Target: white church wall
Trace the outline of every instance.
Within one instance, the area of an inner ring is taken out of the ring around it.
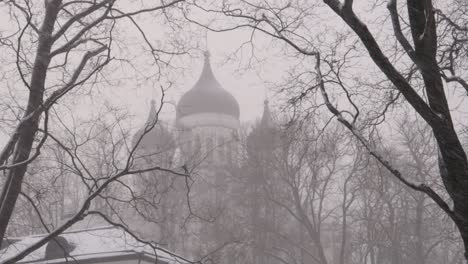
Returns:
[[[188,128],[207,126],[215,126],[219,128],[223,127],[236,130],[240,127],[240,123],[238,119],[230,115],[218,113],[199,113],[195,114],[192,114],[181,118],[177,121],[177,125]]]

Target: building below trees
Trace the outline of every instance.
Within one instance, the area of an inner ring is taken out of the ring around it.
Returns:
[[[91,203],[90,211],[99,212],[88,216],[74,225],[70,230],[25,259],[25,263],[34,263],[46,260],[57,264],[65,261],[63,254],[55,252],[64,249],[69,256],[91,263],[150,261],[161,254],[160,263],[173,263],[174,258],[163,259],[171,252],[191,260],[211,261],[215,263],[240,263],[273,264],[296,260],[309,264],[318,258],[335,255],[338,242],[332,239],[337,230],[336,224],[324,225],[320,246],[310,239],[303,222],[299,221],[279,204],[284,203],[296,211],[283,161],[290,156],[295,127],[281,128],[270,109],[269,102],[265,100],[262,118],[246,131],[241,129],[239,103],[215,78],[208,53],[205,53],[204,63],[198,82],[179,99],[175,121],[159,120],[156,102],[152,100],[146,122],[133,136],[132,145],[137,146],[132,166],[143,171],[122,179],[118,187],[111,185]],[[55,226],[74,215],[87,196],[81,177],[73,177],[64,172],[66,177],[61,177],[56,205],[47,221]],[[36,230],[43,230],[37,218],[31,225],[32,236],[10,239],[9,246],[0,253],[8,255],[12,248],[17,248],[41,237]],[[106,141],[103,146],[96,146],[96,152],[104,154],[93,159],[103,176],[115,164],[106,160]],[[156,251],[136,240],[135,236],[158,246]],[[118,223],[126,227],[130,233],[108,225]],[[153,166],[170,170],[144,170]],[[54,248],[52,255],[47,253],[49,248]],[[179,171],[177,175],[170,171]]]
[[[139,241],[129,233],[117,227],[111,226],[68,231],[61,234],[44,246],[30,254],[18,263],[52,263],[56,264],[69,263],[84,263],[103,264],[108,263],[131,264],[158,263],[162,264],[183,263],[188,263],[186,260],[174,257],[171,253],[163,249],[155,248]],[[6,242],[6,247],[0,253],[3,259],[11,257],[25,249],[44,237],[44,235],[39,234],[25,237],[9,238]]]

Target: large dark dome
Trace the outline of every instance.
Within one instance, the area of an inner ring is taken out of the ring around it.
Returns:
[[[230,93],[223,89],[214,76],[211,67],[208,54],[205,54],[205,58],[204,67],[200,77],[192,89],[185,93],[181,98],[177,106],[177,119],[193,114],[202,113],[216,113],[229,115],[239,119],[240,113],[238,102],[236,100]]]

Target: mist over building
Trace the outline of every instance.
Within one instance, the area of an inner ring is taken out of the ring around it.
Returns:
[[[281,128],[270,108],[268,100],[257,98],[264,104],[260,119],[243,132],[240,123],[240,108],[238,100],[217,80],[210,62],[210,54],[205,52],[198,80],[181,96],[176,105],[176,115],[174,120],[162,120],[159,115],[161,108],[156,98],[152,98],[145,122],[131,137],[130,151],[134,151],[130,169],[135,171],[130,177],[122,178],[119,186],[110,186],[90,204],[90,210],[100,214],[89,215],[75,224],[60,237],[59,246],[51,242],[29,260],[58,259],[65,257],[58,247],[65,247],[68,254],[73,255],[80,251],[81,258],[86,259],[100,251],[85,246],[89,237],[110,236],[113,244],[104,249],[114,251],[118,259],[128,247],[132,253],[126,257],[136,260],[141,257],[134,249],[144,245],[131,238],[132,245],[126,245],[129,234],[112,225],[109,221],[120,224],[139,237],[164,249],[191,260],[211,261],[215,263],[244,263],[267,264],[282,263],[278,257],[311,261],[314,257],[289,242],[312,245],[304,235],[305,230],[299,222],[277,205],[274,201],[287,201],[292,199],[278,165],[282,156],[287,154],[291,139],[288,131]],[[80,184],[83,178],[70,176],[62,178],[61,200],[51,214],[53,226],[64,223],[74,216],[87,197],[86,185]],[[327,238],[335,227],[331,226],[324,231],[326,249],[312,249],[313,254],[335,255],[333,239]],[[106,162],[107,156],[97,156],[95,161],[102,177],[112,169],[113,163]],[[145,262],[155,257],[146,246]],[[96,152],[105,154],[100,148],[106,148],[105,140]],[[89,180],[88,185],[99,184],[98,180]],[[281,248],[290,255],[278,251],[272,255],[276,248]],[[97,258],[97,263],[104,263],[109,260]],[[40,230],[40,222],[32,224]],[[167,262],[178,260],[168,258]],[[93,243],[101,243],[98,238]]]
[[[242,217],[250,224],[258,225],[258,211],[262,210],[258,198],[253,196],[256,192],[250,187],[260,184],[264,176],[248,177],[245,172],[249,158],[258,160],[266,158],[261,154],[257,157],[255,153],[272,151],[276,136],[272,131],[276,129],[267,100],[265,104],[261,121],[255,125],[248,138],[242,139],[240,135],[240,110],[238,101],[217,81],[211,65],[209,52],[205,52],[203,65],[200,76],[194,85],[182,95],[176,106],[176,117],[174,121],[165,120],[154,123],[157,118],[153,102],[146,124],[136,135],[137,139],[146,128],[154,124],[154,128],[141,139],[140,146],[144,151],[145,161],[154,164],[166,164],[190,174],[189,183],[183,181],[175,188],[179,191],[166,196],[167,215],[174,217],[169,223],[160,225],[154,233],[155,239],[167,238],[164,242],[170,249],[195,259],[225,246],[231,248],[239,241],[246,226],[236,227],[236,220]],[[169,177],[156,172],[140,175],[140,185],[148,186],[149,179],[157,177]],[[224,249],[217,257],[221,259],[230,258]],[[235,255],[239,251],[230,249],[231,257],[230,263],[234,263]],[[170,131],[164,123],[174,123],[175,131]],[[251,247],[243,252],[248,259],[253,252]],[[167,153],[156,153],[164,149],[163,144],[169,147]],[[180,218],[188,213],[188,220]],[[167,155],[172,155],[172,159],[167,159]]]
[[[298,222],[275,205],[268,196],[268,191],[274,191],[277,197],[288,196],[280,174],[277,169],[278,155],[284,148],[287,138],[271,112],[268,100],[260,99],[264,105],[260,120],[253,124],[244,136],[241,132],[239,103],[217,80],[211,65],[209,53],[205,52],[203,65],[199,78],[192,87],[183,94],[177,104],[175,120],[158,120],[154,101],[151,105],[147,121],[135,136],[134,142],[141,138],[140,147],[141,161],[147,163],[147,167],[160,164],[188,174],[186,178],[156,171],[134,175],[135,190],[140,190],[150,196],[156,192],[161,195],[159,209],[154,216],[155,220],[164,215],[159,223],[145,225],[138,219],[134,221],[136,229],[153,241],[157,241],[169,249],[192,259],[200,259],[207,255],[216,263],[254,263],[259,264],[282,263],[269,253],[276,248],[287,248],[294,256],[306,261],[311,261],[310,257],[299,249],[288,244],[287,239],[295,240],[299,243],[308,243],[302,236],[304,231]],[[333,254],[333,241],[328,241],[326,250],[329,255]],[[288,235],[282,237],[276,232],[283,232]],[[145,130],[150,129],[146,135],[140,138]],[[172,122],[175,129],[169,129]],[[324,237],[328,236],[328,229]]]
[[[0,174],[0,264],[28,263],[213,264],[405,264],[468,264],[468,70],[468,0],[427,1],[357,1],[339,0],[313,1],[183,1],[115,1],[20,0],[0,2]],[[208,46],[220,63],[212,65],[209,52],[199,52]]]

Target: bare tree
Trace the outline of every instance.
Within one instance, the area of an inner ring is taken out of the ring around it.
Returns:
[[[101,215],[103,219],[111,221],[100,211],[92,211],[96,203],[108,202],[106,195],[111,185],[120,184],[124,186],[123,176],[157,170],[187,178],[186,172],[177,172],[156,164],[137,168],[134,163],[136,149],[145,134],[158,123],[158,115],[146,126],[143,132],[133,145],[129,143],[129,132],[123,128],[125,117],[114,108],[105,113],[98,113],[112,121],[102,126],[97,126],[99,120],[87,120],[78,124],[73,115],[73,110],[59,104],[66,105],[72,94],[79,96],[92,95],[95,88],[99,88],[101,83],[111,84],[106,67],[112,71],[113,63],[124,64],[129,61],[121,54],[118,31],[121,25],[133,27],[144,44],[147,57],[151,58],[155,69],[150,75],[160,82],[161,94],[157,110],[158,114],[165,104],[162,72],[172,57],[186,53],[186,48],[182,42],[153,43],[138,22],[138,17],[148,14],[159,17],[173,29],[178,19],[176,13],[183,1],[177,0],[126,5],[114,0],[90,1],[92,2],[51,0],[42,2],[25,0],[21,1],[0,1],[5,14],[9,14],[16,29],[8,36],[1,36],[1,48],[13,58],[13,66],[3,83],[9,90],[12,100],[2,102],[2,106],[12,110],[10,116],[3,115],[4,129],[11,135],[0,154],[0,169],[6,174],[0,198],[0,243],[4,241],[20,196],[25,197],[36,210],[39,193],[32,200],[29,193],[25,191],[25,177],[43,177],[42,173],[32,170],[31,163],[38,165],[39,158],[51,149],[61,149],[61,160],[56,159],[55,165],[62,163],[62,171],[77,177],[86,190],[81,204],[68,220],[58,225],[47,225],[41,218],[42,225],[49,234],[29,248],[3,263],[14,263],[40,247],[89,214]],[[67,121],[67,108],[72,119]],[[126,67],[133,68],[129,62]],[[96,165],[97,160],[104,161]]]
[[[465,151],[460,141],[447,94],[447,86],[443,80],[452,81],[464,90],[463,69],[465,59],[456,55],[466,51],[462,36],[466,31],[463,15],[466,10],[464,4],[459,1],[454,1],[461,9],[447,13],[444,5],[437,10],[433,1],[418,1],[408,0],[403,3],[392,0],[387,2],[387,10],[382,10],[384,1],[378,1],[367,9],[357,5],[351,0],[324,0],[323,3],[305,3],[301,1],[279,1],[272,3],[257,1],[224,2],[217,8],[206,7],[200,4],[199,8],[209,13],[222,14],[237,22],[234,26],[228,27],[218,24],[200,25],[215,31],[221,31],[252,27],[253,32],[261,32],[278,40],[293,50],[295,56],[301,60],[303,70],[295,76],[297,96],[290,101],[297,105],[304,104],[303,109],[310,109],[309,105],[316,91],[322,95],[322,101],[328,110],[366,147],[369,152],[403,184],[414,190],[428,195],[455,223],[464,243],[465,257],[468,261],[468,173],[468,162]],[[439,155],[439,177],[449,195],[449,201],[425,183],[417,183],[389,162],[371,143],[366,135],[370,126],[382,124],[391,125],[387,118],[390,112],[397,112],[394,107],[405,102],[432,128],[432,135],[437,143]],[[352,65],[367,67],[369,60],[376,67],[363,72],[373,72],[375,78],[368,78],[351,73]],[[364,15],[375,17],[376,12],[387,12],[389,19],[364,20]],[[336,29],[337,25],[345,25],[350,31]],[[440,43],[450,43],[451,48],[440,48]],[[389,45],[388,39],[394,41],[395,45]]]
[[[247,221],[241,221],[248,231],[240,238],[246,245],[244,250],[252,255],[247,261],[258,263],[343,263],[348,261],[351,241],[350,219],[357,196],[358,187],[357,174],[363,169],[361,159],[346,142],[350,140],[335,124],[322,130],[318,119],[312,118],[281,129],[279,125],[266,126],[264,122],[254,128],[247,141],[248,151],[247,163],[244,169],[245,186],[241,184],[244,193],[242,203],[238,205],[246,216]],[[351,164],[345,165],[343,160],[352,160]],[[338,198],[337,193],[344,194]]]

